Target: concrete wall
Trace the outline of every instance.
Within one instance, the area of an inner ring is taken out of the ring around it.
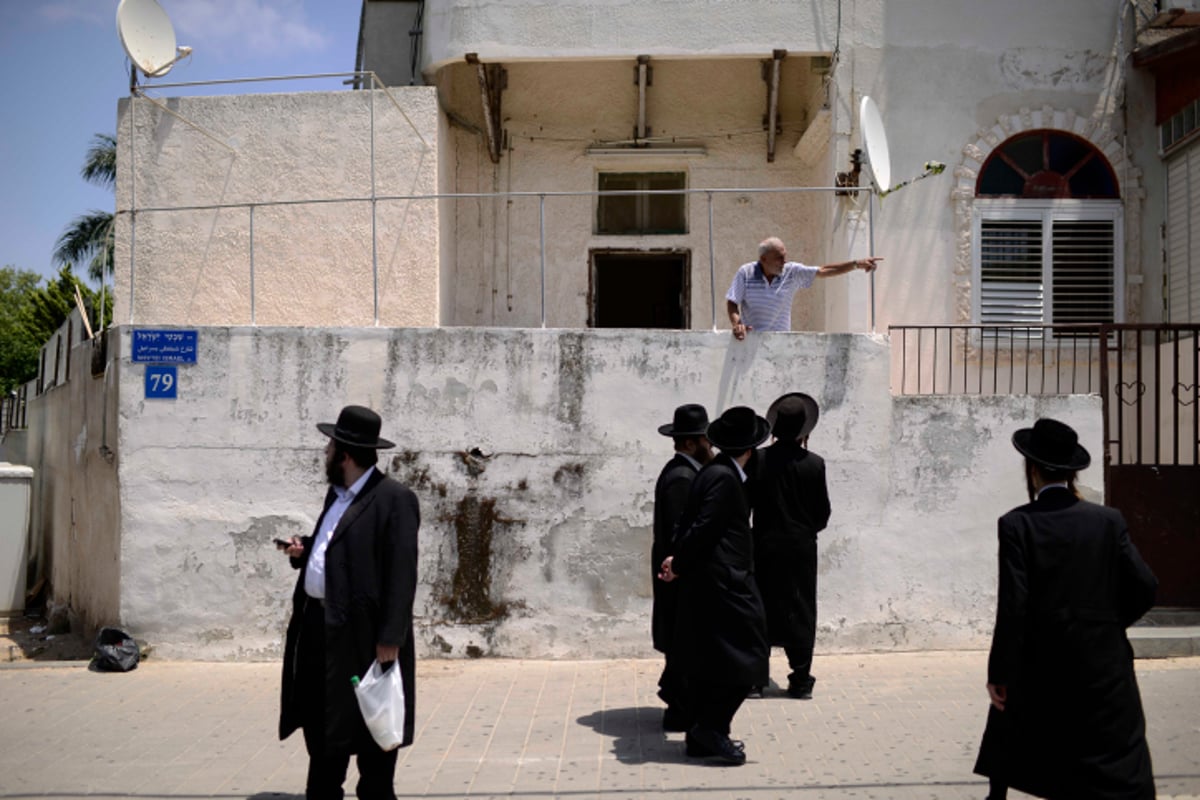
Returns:
[[[130,364],[128,331],[120,330],[121,622],[167,658],[254,659],[277,657],[295,575],[270,540],[311,531],[324,494],[320,421],[332,421],[343,403],[364,403],[378,409],[397,448],[384,454],[381,467],[416,490],[422,505],[420,581],[416,606],[420,653],[451,656],[596,657],[647,654],[651,583],[648,561],[654,478],[670,454],[670,442],[655,432],[679,402],[702,401],[712,412],[745,403],[762,410],[785,390],[808,390],[822,403],[822,418],[811,444],[828,458],[834,518],[821,539],[819,647],[828,650],[983,646],[993,618],[995,516],[1023,500],[1023,478],[1010,433],[1040,415],[1053,415],[1077,425],[1088,448],[1099,452],[1099,398],[890,398],[888,391],[888,343],[871,336],[808,334],[764,336],[736,344],[728,334],[456,329],[318,329],[201,327],[198,364],[180,367],[177,401],[144,401],[141,366]],[[1086,492],[1100,495],[1100,470],[1084,473]]]
[[[429,87],[403,87],[385,91],[356,91],[167,99],[168,113],[144,98],[121,100],[118,112],[117,228],[114,261],[114,319],[121,322],[199,324],[371,325],[374,321],[374,261],[377,265],[380,323],[392,325],[438,325],[438,204],[428,201],[378,200],[373,231],[371,197],[435,194],[439,157],[438,117],[434,90]],[[150,209],[204,207],[184,212]]]
[[[102,338],[78,340],[82,320],[74,310],[55,338],[64,337],[69,328],[75,332],[66,351],[71,359],[62,359],[57,383],[30,397],[27,405],[26,463],[34,468],[32,517],[31,586],[41,577],[48,579],[51,610],[69,616],[73,629],[89,633],[101,626],[119,622],[120,567],[118,553],[121,508],[117,488],[117,423],[119,408],[116,371],[107,369]]]
[[[430,70],[475,51],[485,60],[558,59],[682,54],[694,57],[761,55],[768,57],[772,48],[787,48],[801,55],[832,51],[836,34],[837,2],[829,0],[800,5],[769,0],[746,0],[736,3],[706,3],[702,9],[687,0],[510,0],[502,4],[465,0],[433,0],[425,10],[425,63]]]

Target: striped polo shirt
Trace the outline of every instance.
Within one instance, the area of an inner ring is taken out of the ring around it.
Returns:
[[[725,298],[740,306],[741,320],[756,331],[791,331],[791,308],[794,295],[798,290],[809,288],[813,283],[820,268],[796,262],[785,262],[781,275],[769,284],[758,261],[740,266]]]

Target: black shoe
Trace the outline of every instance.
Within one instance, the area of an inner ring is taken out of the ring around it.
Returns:
[[[664,712],[662,720],[662,729],[667,732],[685,732],[689,730],[693,723],[692,717],[683,710],[677,707],[668,707]]]
[[[797,681],[793,680],[789,680],[787,691],[788,696],[798,699],[812,699],[812,694],[815,683],[815,678],[810,677],[806,680]]]
[[[746,761],[743,742],[734,742],[726,735],[694,726],[685,737],[686,751],[687,757],[702,758],[709,762],[728,765],[743,765]]]

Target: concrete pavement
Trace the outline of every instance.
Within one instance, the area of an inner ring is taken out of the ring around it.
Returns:
[[[705,766],[684,756],[681,735],[660,732],[661,705],[655,696],[659,662],[652,660],[565,662],[492,660],[420,662],[416,744],[401,752],[395,787],[400,798],[512,797],[889,798],[984,798],[987,784],[970,772],[986,711],[984,652],[818,656],[813,670],[819,679],[813,701],[790,700],[777,689],[745,704],[734,721],[734,737],[745,740],[749,763],[736,769]],[[276,738],[278,664],[164,663],[150,660],[129,674],[95,674],[81,667],[28,663],[0,668],[0,800],[37,797],[270,798],[302,796],[306,759],[300,735],[281,743]],[[1200,798],[1200,657],[1137,662],[1160,798]],[[776,679],[787,673],[779,655],[771,663]]]

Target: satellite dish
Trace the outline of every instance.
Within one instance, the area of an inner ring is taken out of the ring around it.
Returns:
[[[889,150],[884,126],[877,106],[870,96],[863,96],[860,105],[860,122],[862,130],[862,137],[875,184],[877,190],[886,192],[890,186],[891,170]]]
[[[120,0],[116,14],[117,29],[123,46],[132,63],[147,77],[159,77],[167,74],[175,63],[191,53],[191,47],[177,47],[174,28],[168,16],[156,0]]]

